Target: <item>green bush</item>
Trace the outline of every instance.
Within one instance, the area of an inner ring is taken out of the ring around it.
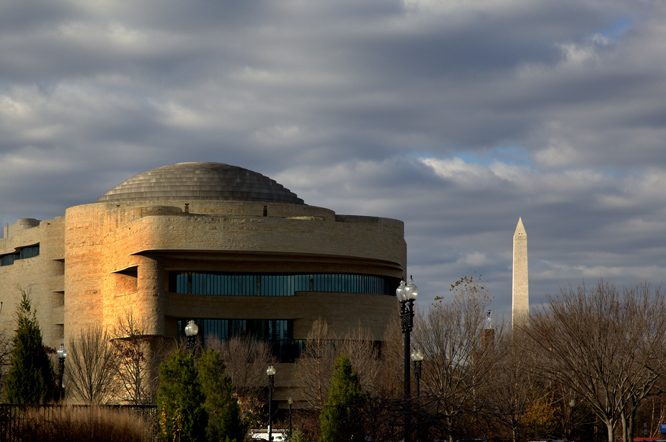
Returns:
[[[6,398],[9,403],[18,404],[35,404],[47,402],[52,396],[55,383],[52,365],[43,343],[42,336],[35,313],[31,308],[31,302],[26,292],[22,290],[22,298],[17,309],[17,332],[13,339],[13,348],[10,355],[10,366],[6,382]]]
[[[300,429],[296,428],[295,428],[291,436],[290,441],[293,442],[308,442],[308,440]]]
[[[160,434],[160,439],[164,441],[197,442],[205,441],[208,416],[203,406],[205,398],[196,368],[193,353],[184,351],[179,346],[160,367],[157,398]]]
[[[358,375],[353,368],[348,355],[342,355],[337,358],[330,386],[328,399],[323,408],[320,415],[321,431],[321,442],[330,442],[347,441],[352,439],[363,440],[363,423],[361,415],[358,411],[363,402],[363,394]]]
[[[198,358],[199,379],[201,383],[205,397],[204,406],[208,415],[208,422],[206,430],[208,441],[231,441],[242,442],[246,433],[246,428],[241,424],[240,409],[238,402],[234,396],[230,377],[224,374],[225,370],[225,364],[220,358],[220,353],[210,347]]]

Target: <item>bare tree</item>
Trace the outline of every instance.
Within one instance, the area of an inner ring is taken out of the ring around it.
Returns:
[[[422,392],[429,396],[429,406],[435,417],[444,423],[443,427],[448,428],[448,437],[452,439],[457,427],[462,427],[459,417],[465,414],[477,414],[481,412],[481,402],[478,394],[480,389],[490,378],[497,360],[493,345],[482,343],[482,331],[485,327],[486,312],[491,301],[487,291],[481,283],[473,278],[464,277],[452,285],[453,302],[445,303],[441,298],[424,314],[419,316],[415,324],[413,336],[413,346],[422,349],[424,356],[422,375]],[[495,335],[500,335],[502,330],[495,330]]]
[[[141,321],[136,319],[131,312],[119,318],[113,333],[112,343],[114,347],[116,375],[119,382],[118,398],[134,404],[143,404],[151,402],[150,386],[154,372],[150,352],[150,336],[145,334],[145,328]]]
[[[381,390],[380,377],[382,366],[379,356],[379,344],[375,343],[369,331],[358,324],[356,328],[348,331],[341,340],[336,343],[336,354],[339,355],[343,354],[347,355],[354,369],[359,376],[361,386],[363,391],[372,395],[377,395]]]
[[[251,336],[235,336],[224,342],[212,336],[207,338],[208,346],[220,351],[220,358],[224,361],[226,366],[225,373],[230,376],[235,391],[242,397],[255,392],[265,384],[267,366],[276,362],[276,358],[272,354],[269,343],[262,342]]]
[[[614,429],[622,421],[625,440],[632,440],[633,419],[637,407],[648,395],[656,393],[655,386],[661,372],[666,349],[666,304],[663,292],[659,290],[653,291],[646,285],[620,292],[614,285],[601,281],[593,288],[583,287],[563,289],[558,298],[551,298],[547,306],[533,314],[529,325],[521,330],[536,344],[539,372],[550,379],[571,389],[591,407],[599,419],[606,425],[609,442],[615,441]]]
[[[115,387],[116,361],[114,347],[111,343],[111,338],[108,332],[100,326],[92,326],[83,330],[78,337],[69,340],[69,348],[66,375],[68,384],[77,398],[82,401],[89,404],[102,404],[108,401]]]
[[[297,375],[298,381],[302,388],[304,398],[313,409],[318,410],[323,406],[327,399],[328,395],[328,387],[333,371],[335,360],[334,335],[329,331],[328,326],[325,320],[319,318],[314,322],[311,330],[307,337],[306,345],[301,357],[297,362],[295,368]]]
[[[11,338],[4,333],[0,332],[0,366],[4,366],[8,365],[12,346],[12,342]]]
[[[326,321],[320,318],[314,322],[307,339],[305,349],[297,362],[296,371],[299,383],[303,388],[304,395],[311,407],[318,409],[325,403],[328,396],[328,385],[332,375],[336,357],[343,354],[347,355],[360,378],[361,385],[365,393],[375,396],[386,397],[394,397],[397,366],[396,362],[402,360],[400,355],[395,350],[400,348],[400,331],[397,319],[392,323],[387,325],[386,341],[382,345],[372,339],[371,333],[360,324],[340,336],[330,332]]]
[[[0,398],[4,398],[5,376],[8,370],[9,365],[10,361],[10,357],[12,346],[12,340],[9,336],[2,332],[0,332],[0,393]]]
[[[498,360],[487,383],[481,387],[480,392],[486,405],[486,414],[490,420],[508,429],[510,439],[514,442],[525,438],[532,429],[525,428],[525,416],[536,404],[547,400],[550,396],[551,391],[541,380],[540,376],[534,373],[532,368],[539,365],[533,359],[534,353],[530,342],[520,333],[515,333],[511,335],[505,333],[501,338],[496,340],[496,352]]]
[[[396,311],[392,318],[388,323],[384,334],[380,356],[381,368],[378,382],[379,386],[378,397],[384,399],[400,397],[404,388],[403,379],[403,368],[404,346],[398,307],[396,302]]]
[[[394,346],[381,345],[373,340],[371,334],[359,324],[356,328],[348,330],[346,334],[339,336],[331,332],[326,321],[320,318],[314,322],[308,336],[304,350],[293,369],[302,394],[301,399],[307,401],[312,411],[307,413],[299,413],[299,427],[312,438],[318,438],[320,429],[318,415],[328,398],[330,385],[333,374],[336,357],[345,354],[359,376],[362,389],[367,398],[373,398],[370,402],[363,401],[368,405],[381,403],[377,398],[394,397],[395,385],[395,361],[401,361],[401,357],[392,359]],[[381,421],[379,415],[387,412],[378,406],[371,411],[358,409],[357,413],[363,413],[367,421]],[[395,327],[387,327],[387,336],[393,336],[397,329],[397,339],[391,340],[400,343],[400,331],[396,319]]]
[[[632,319],[630,326],[630,333],[623,336],[633,362],[631,366],[631,380],[629,386],[625,391],[625,401],[620,414],[623,430],[623,440],[632,441],[636,414],[643,401],[648,397],[662,393],[662,385],[659,381],[666,373],[664,369],[663,362],[666,355],[666,326],[663,322],[663,316],[666,312],[665,295],[659,288],[653,293],[649,285],[642,285],[624,291],[628,311],[626,316]]]

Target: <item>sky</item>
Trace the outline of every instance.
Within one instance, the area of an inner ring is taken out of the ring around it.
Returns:
[[[4,225],[20,218],[50,219],[64,214],[66,207],[90,203],[122,181],[145,170],[179,162],[212,161],[247,168],[273,178],[313,206],[326,207],[337,213],[395,218],[404,221],[409,271],[419,288],[418,308],[425,309],[439,296],[450,300],[449,286],[462,276],[481,275],[498,315],[507,314],[511,303],[512,237],[520,216],[528,235],[531,306],[537,306],[567,287],[596,283],[600,278],[624,288],[642,283],[663,284],[666,261],[666,2],[662,0],[329,0],[192,0],[34,0],[1,0],[0,13],[0,221]]]

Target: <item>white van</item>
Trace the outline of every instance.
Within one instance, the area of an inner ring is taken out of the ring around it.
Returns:
[[[268,441],[268,429],[254,429],[250,431],[250,435],[253,440],[263,440]],[[282,429],[274,429],[271,434],[273,442],[285,442],[287,439],[287,431]]]

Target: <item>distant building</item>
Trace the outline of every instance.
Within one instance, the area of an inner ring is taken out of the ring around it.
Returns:
[[[317,318],[325,318],[331,331],[341,334],[360,323],[376,341],[382,341],[388,320],[396,315],[395,289],[406,270],[406,248],[403,222],[391,219],[337,214],[328,209],[306,205],[300,198],[274,181],[254,171],[219,163],[180,163],[140,173],[106,192],[97,202],[68,208],[64,215],[50,220],[21,219],[4,229],[4,238],[0,240],[0,300],[4,301],[0,316],[0,329],[9,334],[15,327],[15,312],[21,288],[28,292],[36,309],[46,345],[57,347],[90,325],[114,326],[118,317],[131,312],[143,320],[149,336],[171,338],[181,337],[187,320],[195,320],[202,336],[225,339],[235,334],[252,334],[270,343],[283,364],[276,379],[276,398],[281,399],[280,387],[292,384],[290,364],[298,357],[300,346]]]
[[[513,256],[512,301],[512,327],[529,320],[529,292],[528,269],[527,238],[526,232],[520,217],[513,237]]]

